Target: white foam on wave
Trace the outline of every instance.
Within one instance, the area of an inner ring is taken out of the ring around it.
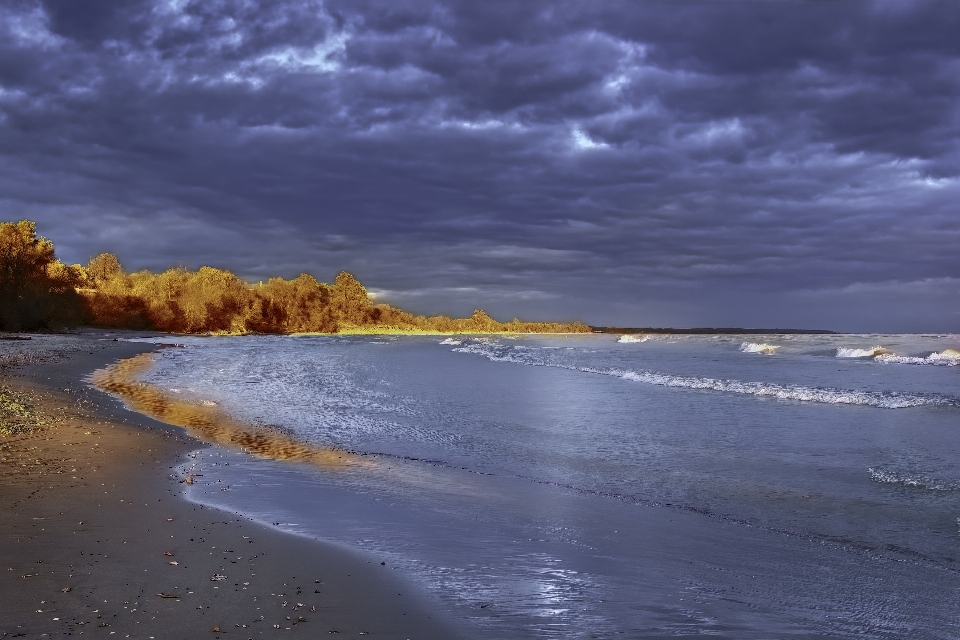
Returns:
[[[714,391],[772,398],[782,400],[842,405],[855,405],[889,409],[899,409],[926,406],[951,406],[960,407],[960,400],[947,396],[915,394],[893,391],[867,391],[809,387],[762,382],[755,382],[671,375],[652,371],[640,371],[579,367],[562,363],[548,362],[528,352],[517,351],[509,346],[490,344],[472,344],[453,351],[484,356],[492,361],[559,368],[595,374],[612,376],[635,382],[667,387]]]
[[[621,335],[619,339],[618,338],[618,343],[641,343],[645,342],[649,340],[649,336],[645,335]]]
[[[644,371],[613,371],[603,373],[618,376],[628,380],[661,386],[709,390],[795,401],[868,406],[890,409],[908,408],[929,405],[945,405],[956,404],[947,399],[894,392],[876,392],[823,388],[806,387],[798,385],[783,385],[771,383],[676,376]]]
[[[895,484],[903,486],[935,491],[954,491],[960,489],[960,483],[928,478],[923,476],[915,475],[903,474],[887,470],[877,467],[870,467],[868,470],[871,476],[871,480],[883,484]]]
[[[841,358],[858,358],[873,357],[881,355],[887,355],[891,352],[880,346],[876,346],[868,349],[850,348],[837,348],[836,357]]]
[[[936,352],[927,357],[931,359],[949,361],[956,363],[960,362],[960,351],[948,348],[938,353]]]
[[[740,347],[740,351],[747,353],[773,354],[779,347],[779,345],[775,345],[764,343],[753,343],[743,342]]]
[[[935,352],[925,357],[902,356],[894,354],[883,354],[876,356],[875,361],[891,364],[929,365],[948,366],[960,366],[960,351],[952,349],[946,349],[941,352]]]
[[[461,345],[462,341],[461,340],[457,340],[453,338],[447,338],[443,340],[438,344],[445,345]]]
[[[511,362],[519,364],[524,364],[536,366],[549,366],[545,362],[533,358],[529,355],[529,351],[523,351],[511,346],[499,346],[490,342],[474,342],[452,350],[452,351],[462,353],[480,355],[485,357],[492,361],[499,362]]]

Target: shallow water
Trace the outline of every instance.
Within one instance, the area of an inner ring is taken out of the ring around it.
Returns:
[[[187,349],[167,349],[143,379],[192,401],[214,403],[241,421],[273,425],[313,445],[351,450],[370,464],[338,470],[266,460],[218,446],[201,452],[186,467],[204,474],[189,490],[190,499],[242,512],[291,531],[360,547],[431,589],[444,607],[487,638],[649,637],[699,634],[733,638],[806,637],[960,638],[960,368],[947,350],[960,347],[959,336],[670,336],[618,342],[616,336],[573,337],[492,338],[270,337],[186,339]]]

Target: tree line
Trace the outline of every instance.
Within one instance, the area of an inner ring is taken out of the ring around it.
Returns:
[[[92,258],[87,265],[66,265],[56,259],[53,243],[37,235],[34,221],[0,222],[0,330],[11,331],[52,329],[74,326],[167,331],[177,333],[230,334],[261,333],[281,334],[314,332],[331,333],[354,331],[413,331],[461,333],[516,332],[520,333],[587,332],[591,329],[581,323],[524,322],[518,319],[500,323],[478,308],[469,318],[415,315],[385,304],[374,304],[363,285],[345,271],[336,276],[332,284],[321,283],[308,273],[289,280],[277,277],[257,284],[248,283],[229,271],[205,266],[193,272],[180,266],[158,273],[143,270],[127,274],[114,254],[103,253]]]

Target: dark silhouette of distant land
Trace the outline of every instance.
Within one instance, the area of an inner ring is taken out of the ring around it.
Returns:
[[[590,326],[592,333],[621,334],[629,335],[636,334],[666,334],[689,335],[752,335],[757,334],[761,335],[784,334],[809,334],[820,335],[841,333],[829,330],[805,329],[762,329],[733,327],[713,328],[709,327],[695,328],[675,328],[653,327],[640,328],[634,327],[612,327]]]

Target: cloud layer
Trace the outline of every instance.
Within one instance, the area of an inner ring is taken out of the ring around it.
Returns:
[[[83,261],[102,249],[117,252],[128,268],[216,264],[254,279],[309,271],[328,280],[341,268],[351,269],[382,298],[421,312],[464,313],[478,303],[495,315],[575,316],[596,324],[813,326],[857,330],[957,330],[960,313],[960,7],[934,2],[505,2],[349,1],[259,3],[229,0],[132,2],[52,0],[0,4],[0,218],[34,217],[67,261]]]

